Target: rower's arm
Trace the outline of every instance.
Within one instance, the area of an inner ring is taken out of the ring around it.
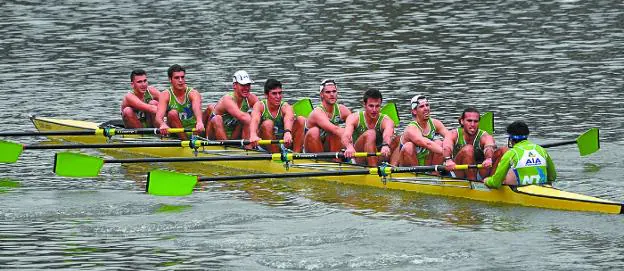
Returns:
[[[152,86],[148,86],[147,92],[148,90],[152,96],[152,99],[158,101],[160,97],[161,92],[156,88]]]
[[[353,113],[347,117],[345,125],[345,130],[343,135],[342,136],[341,141],[343,145],[347,148],[349,147],[353,147],[354,142],[353,144],[352,136],[359,119],[358,113],[356,112],[357,113]]]
[[[227,97],[222,97],[224,98],[220,101],[223,103],[224,110],[233,117],[238,120],[242,123],[244,124],[248,124],[250,122],[251,118],[249,113],[247,112],[242,112],[232,97],[228,95]]]
[[[315,126],[317,126],[323,130],[333,135],[338,135],[340,130],[340,127],[331,123],[325,112],[318,108],[315,108],[309,116],[308,120],[309,126],[307,127],[311,128]]]
[[[189,94],[189,98],[191,102],[191,107],[197,123],[202,123],[203,125],[203,112],[201,106],[201,96],[197,90],[193,89]]]
[[[155,123],[157,127],[161,127],[164,123],[164,118],[167,112],[167,107],[169,102],[170,96],[168,91],[163,91],[160,96],[159,98],[157,110],[155,118]]]
[[[387,116],[385,116],[382,121],[381,127],[383,132],[382,133],[383,144],[387,144],[389,148],[392,141],[392,139],[394,135],[394,122]]]
[[[452,157],[453,155],[453,148],[458,135],[457,130],[453,130],[448,132],[447,136],[444,137],[443,142],[443,157]]]
[[[262,111],[264,110],[264,106],[261,102],[257,102],[253,107],[251,114],[251,119],[249,128],[250,134],[250,138],[257,137],[257,133],[260,120]]]
[[[124,97],[125,100],[128,106],[132,107],[132,108],[140,111],[152,113],[156,113],[157,109],[157,107],[153,105],[148,104],[141,100],[133,94],[127,93]]]
[[[480,143],[483,148],[484,156],[485,159],[493,159],[493,156],[495,151],[496,145],[495,145],[493,137],[486,132],[481,136],[481,138]]]
[[[487,187],[499,189],[500,188],[505,179],[510,167],[512,161],[515,154],[513,151],[507,151],[502,157],[498,165],[495,173],[491,177],[487,177],[484,181]]]
[[[292,131],[294,120],[294,113],[292,107],[288,103],[284,103],[281,108],[284,118],[284,130],[287,130]]]
[[[557,175],[555,165],[553,161],[552,160],[551,156],[547,153],[546,162],[547,160],[547,176],[548,180],[546,180],[550,183],[553,183],[556,179]]]

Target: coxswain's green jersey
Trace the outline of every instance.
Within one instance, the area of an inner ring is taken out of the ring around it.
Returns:
[[[509,170],[512,169],[516,177],[519,186],[535,184],[541,184],[552,183],[556,178],[556,173],[554,164],[551,158],[545,150],[540,146],[533,143],[528,140],[524,140],[517,143],[503,155],[493,176],[486,178],[485,182],[489,187],[498,188],[501,186]]]
[[[170,98],[169,101],[167,111],[172,110],[177,110],[179,118],[182,124],[183,128],[190,129],[195,128],[196,124],[196,119],[193,112],[191,102],[189,98],[189,95],[192,89],[193,88],[189,87],[185,90],[184,101],[181,103],[178,101],[171,87],[167,90],[169,93]]]

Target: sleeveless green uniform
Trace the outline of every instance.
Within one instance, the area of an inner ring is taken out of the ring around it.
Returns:
[[[231,115],[226,111],[222,115],[221,114],[226,134],[228,138],[231,138],[233,132],[235,128],[239,123],[239,120],[234,117]],[[249,108],[249,103],[247,98],[245,98],[242,102],[240,108],[239,108],[241,112],[249,112],[250,106]],[[230,92],[229,94],[236,103],[236,94],[233,92]]]
[[[148,123],[147,118],[147,114],[143,111],[138,110],[133,108],[133,110],[135,114],[144,128],[154,127],[153,126],[152,124]],[[151,94],[149,90],[148,89],[145,93],[142,101],[147,104],[149,104],[149,102],[153,100],[153,96]],[[134,94],[134,90],[131,90],[130,93],[136,96],[136,94]]]
[[[426,160],[429,155],[430,151],[426,148],[417,146],[416,149],[416,154],[419,165],[424,165],[426,164]],[[423,136],[433,141],[436,134],[436,130],[435,127],[431,118],[428,119],[428,124],[430,128],[430,130],[428,134],[424,135]],[[418,128],[422,135],[423,128],[415,121],[413,120],[409,122],[407,126],[414,126]],[[402,143],[401,146],[402,148]]]
[[[478,128],[477,134],[472,144],[474,151],[473,156],[476,162],[479,163],[483,162],[484,158],[484,151],[481,147],[480,142],[482,135],[486,132]],[[456,157],[457,153],[461,150],[461,148],[467,144],[464,138],[464,132],[462,127],[458,127],[457,130],[458,135],[453,148],[453,157]]]
[[[261,116],[260,123],[261,123],[266,120],[272,120],[274,125],[274,132],[275,138],[283,138],[284,128],[284,121],[281,109],[282,105],[286,102],[282,101],[280,104],[277,115],[275,117],[271,115],[267,104],[267,100],[265,99],[261,101],[264,105],[264,109]]]
[[[501,186],[510,168],[512,169],[516,176],[519,186],[550,183],[556,180],[556,173],[554,164],[551,158],[548,154],[542,147],[526,140],[517,143],[503,155],[494,175],[485,179],[486,184],[490,187],[497,188]]]
[[[366,121],[364,111],[360,111],[359,114],[359,122],[357,127],[355,127],[352,137],[353,142],[355,143],[359,137],[369,129],[366,123]],[[380,113],[375,125],[373,129],[375,130],[376,136],[376,145],[379,146],[382,144],[383,137],[381,127],[382,121],[386,115],[382,113]]]
[[[334,124],[335,125],[339,125],[344,123],[344,121],[341,117],[338,103],[333,104],[333,111],[332,115],[329,119],[330,123]],[[324,130],[319,128],[321,141],[324,141],[326,136],[327,136],[327,132]],[[320,109],[324,112],[327,113],[327,111],[323,105],[318,106],[316,107]]]
[[[195,128],[196,124],[196,119],[194,115],[189,97],[190,92],[192,88],[187,86],[187,89],[185,90],[184,101],[183,103],[179,103],[176,98],[171,87],[167,90],[169,93],[170,97],[167,109],[168,112],[173,109],[177,111],[182,124],[183,128],[190,129]]]

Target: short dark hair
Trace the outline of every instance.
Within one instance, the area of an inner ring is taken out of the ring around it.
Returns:
[[[277,88],[282,88],[282,83],[276,79],[270,78],[268,79],[267,79],[264,85],[264,93],[268,95],[269,91]]]
[[[169,79],[171,79],[174,72],[181,72],[179,71],[186,73],[185,68],[177,64],[173,64],[175,65],[170,66],[167,72]]]
[[[513,136],[527,137],[528,136],[530,132],[528,126],[525,122],[521,121],[514,121],[514,122],[509,125],[508,125],[506,130],[508,135]]]
[[[368,99],[371,98],[375,99],[379,99],[383,100],[382,95],[380,91],[376,89],[369,89],[364,93],[363,98],[363,103],[366,104]]]
[[[132,71],[130,75],[131,82],[133,82],[135,77],[136,76],[147,75],[147,73],[142,69],[136,69]]]
[[[461,115],[461,116],[458,121],[461,127],[461,120],[465,118],[465,114],[468,113],[477,113],[479,116],[479,121],[480,119],[480,113],[476,108],[472,107],[469,107],[465,108]]]

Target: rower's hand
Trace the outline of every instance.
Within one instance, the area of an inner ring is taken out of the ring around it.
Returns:
[[[385,145],[381,147],[380,151],[382,156],[387,157],[391,156],[390,155],[390,151],[391,153],[389,146],[388,146]]]
[[[490,158],[486,159],[482,162],[482,164],[484,168],[488,168],[492,167],[492,159]]]
[[[355,150],[353,145],[348,146],[345,150],[344,153],[345,158],[352,158],[354,155],[356,151]]]
[[[449,159],[444,162],[445,169],[448,171],[453,171],[455,169],[456,165],[456,164],[453,159]]]
[[[258,145],[258,141],[262,139],[256,135],[252,135],[251,137],[250,135],[249,142],[250,142],[248,146],[250,146],[252,148],[256,148]]]
[[[169,133],[168,129],[171,128],[165,123],[164,123],[159,127],[160,135],[164,137],[168,135]]]
[[[285,132],[283,136],[284,144],[286,147],[290,147],[292,144],[292,136],[291,132]]]
[[[203,132],[205,129],[204,124],[201,122],[197,122],[195,128],[195,133],[199,134]]]

